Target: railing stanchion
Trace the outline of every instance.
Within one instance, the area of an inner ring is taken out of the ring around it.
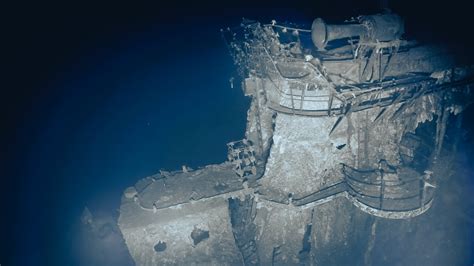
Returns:
[[[331,91],[328,103],[328,116],[331,116],[332,108],[334,94]]]

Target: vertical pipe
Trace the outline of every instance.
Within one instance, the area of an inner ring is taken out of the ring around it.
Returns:
[[[420,191],[420,208],[423,208],[424,206],[424,199],[425,193],[424,193],[425,188],[424,181],[425,183],[424,179],[424,175],[420,180],[419,183],[420,189],[419,187]]]
[[[455,153],[456,155],[458,147],[462,132],[462,112],[458,114],[456,118],[456,131],[454,137],[453,148],[452,146],[453,153]]]
[[[385,189],[384,177],[384,173],[383,169],[379,170],[381,171],[381,180],[380,197],[380,208],[378,209],[383,210],[384,191]]]
[[[447,108],[443,108],[443,113],[442,111],[441,119],[437,125],[437,134],[438,132],[436,147],[435,154],[435,158],[436,160],[439,156],[441,152],[446,131],[446,127],[449,116],[449,111]]]

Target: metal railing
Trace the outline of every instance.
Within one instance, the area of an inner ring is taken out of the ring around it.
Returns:
[[[384,179],[384,172],[377,169],[371,170],[358,170],[343,164],[343,170],[349,194],[363,204],[376,210],[391,212],[403,212],[412,211],[423,208],[430,203],[434,196],[434,187],[427,183],[424,175],[413,178],[402,180],[388,180]],[[379,177],[381,179],[371,180],[365,180],[352,175],[354,174],[365,176],[370,175]]]

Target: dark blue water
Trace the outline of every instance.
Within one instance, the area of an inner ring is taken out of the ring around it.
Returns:
[[[24,34],[15,44],[18,67],[22,72],[16,80],[20,85],[17,92],[12,94],[11,110],[17,113],[7,115],[12,126],[5,139],[10,163],[6,182],[7,194],[1,194],[9,218],[2,220],[5,236],[0,253],[0,264],[25,265],[75,265],[79,263],[77,248],[78,226],[83,209],[87,206],[93,214],[104,211],[117,216],[122,191],[142,178],[157,173],[160,169],[177,170],[184,164],[193,168],[225,161],[227,152],[226,143],[244,138],[248,100],[242,93],[235,66],[220,33],[221,28],[238,25],[244,16],[268,22],[272,19],[284,20],[301,19],[300,11],[278,8],[253,9],[249,8],[225,9],[215,12],[202,6],[199,10],[174,8],[168,10],[139,10],[142,15],[124,15],[137,9],[121,7],[123,14],[105,13],[88,9],[55,13],[43,6],[44,13],[29,12],[18,27]],[[230,88],[230,77],[234,77],[234,88]]]
[[[21,187],[17,204],[22,210],[15,227],[21,234],[15,244],[15,265],[36,265],[40,262],[57,265],[67,265],[76,263],[74,247],[75,226],[85,205],[93,211],[118,209],[122,191],[142,178],[155,173],[160,169],[176,170],[184,164],[193,167],[222,162],[226,157],[226,143],[244,137],[246,116],[249,101],[243,95],[238,85],[230,89],[229,78],[236,75],[234,65],[220,34],[218,25],[209,25],[197,34],[167,39],[168,32],[150,32],[119,40],[119,44],[110,42],[111,47],[88,51],[69,66],[50,86],[57,88],[57,94],[48,97],[53,100],[34,103],[28,118],[30,122],[21,132],[31,143],[24,155]],[[24,256],[25,247],[29,249],[28,256]]]

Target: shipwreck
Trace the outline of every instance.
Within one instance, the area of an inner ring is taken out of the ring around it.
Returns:
[[[130,253],[137,265],[294,265],[312,265],[343,264],[349,261],[347,252],[360,253],[359,257],[351,257],[355,266],[366,259],[377,220],[399,221],[424,215],[430,208],[437,195],[439,172],[436,166],[446,144],[445,137],[448,120],[459,127],[461,114],[469,103],[473,84],[473,67],[457,64],[443,47],[422,45],[403,38],[405,30],[403,20],[395,14],[387,13],[356,17],[337,25],[328,24],[321,18],[314,20],[310,28],[273,21],[267,24],[244,19],[239,27],[223,29],[222,34],[241,76],[243,93],[251,98],[245,138],[228,144],[228,160],[220,164],[206,166],[195,170],[185,167],[177,171],[164,171],[141,180],[125,190],[120,210],[119,225]],[[455,145],[457,140],[450,140],[449,145]]]

